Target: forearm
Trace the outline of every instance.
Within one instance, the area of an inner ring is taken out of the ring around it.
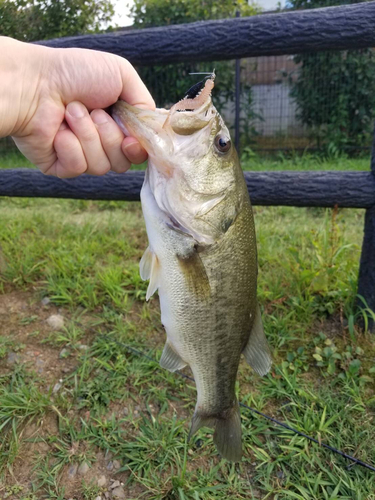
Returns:
[[[15,135],[22,127],[32,113],[39,81],[40,61],[35,56],[35,47],[29,44],[20,42],[9,38],[0,36],[0,137],[11,135]]]

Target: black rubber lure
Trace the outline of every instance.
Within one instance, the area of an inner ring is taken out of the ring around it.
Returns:
[[[184,98],[193,99],[195,98],[204,87],[207,79],[212,78],[213,74],[214,73],[209,73],[203,80],[195,84],[185,93]],[[196,73],[191,73],[192,75]]]
[[[185,93],[184,98],[193,99],[196,97],[203,88],[204,87],[206,78],[205,79],[195,84]]]

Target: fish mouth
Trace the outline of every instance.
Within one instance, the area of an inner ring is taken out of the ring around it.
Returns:
[[[131,135],[138,139],[141,144],[146,150],[151,157],[160,154],[160,147],[165,154],[173,154],[174,145],[173,144],[174,134],[184,136],[191,135],[209,125],[216,113],[211,100],[211,92],[214,87],[215,73],[213,73],[206,81],[202,89],[192,98],[189,94],[172,106],[170,110],[158,108],[153,110],[138,108],[130,105],[124,101],[119,101],[112,106],[111,115],[126,135]]]

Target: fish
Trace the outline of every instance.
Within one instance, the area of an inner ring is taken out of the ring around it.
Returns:
[[[197,389],[197,400],[189,435],[193,436],[201,427],[210,427],[214,429],[213,439],[219,454],[228,461],[239,462],[242,456],[242,438],[240,412],[235,386],[241,354],[256,373],[263,377],[271,368],[271,354],[263,329],[261,314],[257,299],[257,253],[254,220],[248,191],[237,153],[231,140],[229,130],[213,104],[211,94],[214,87],[215,73],[194,88],[168,110],[163,109],[149,110],[134,107],[123,101],[117,101],[111,113],[118,124],[126,134],[136,137],[148,153],[148,164],[141,192],[141,202],[149,244],[140,262],[140,275],[143,280],[149,280],[146,301],[158,290],[162,322],[167,338],[160,361],[162,367],[173,372],[189,366],[194,376]]]

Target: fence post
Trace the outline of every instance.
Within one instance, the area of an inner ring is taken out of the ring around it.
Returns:
[[[240,154],[239,148],[240,140],[240,66],[241,60],[236,58],[235,67],[235,146],[239,156]],[[238,9],[236,12],[236,18],[240,17],[240,12]]]
[[[358,295],[361,295],[365,300],[369,308],[375,312],[375,205],[366,210],[364,230],[364,236],[361,255],[360,263],[358,287]],[[371,162],[371,172],[375,177],[375,126],[374,131]],[[375,322],[369,317],[369,329],[371,332],[375,332]],[[363,307],[364,305],[362,301],[358,299],[357,302],[357,307]]]

